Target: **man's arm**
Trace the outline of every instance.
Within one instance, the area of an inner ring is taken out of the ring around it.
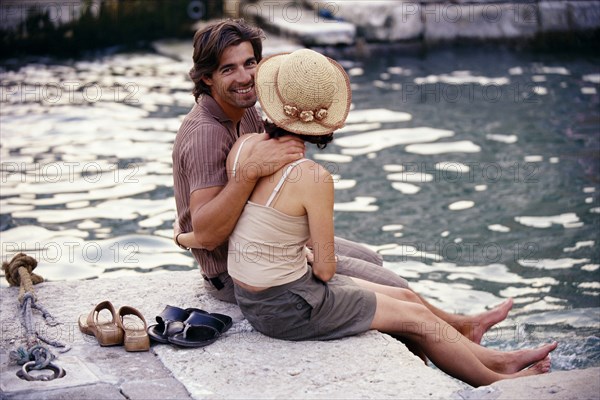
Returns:
[[[200,247],[212,250],[228,239],[235,226],[242,211],[259,178],[270,175],[286,164],[297,160],[303,157],[305,149],[302,141],[294,137],[288,136],[276,139],[268,139],[268,134],[257,134],[258,138],[252,141],[249,156],[240,161],[235,179],[230,179],[225,186],[213,187],[195,190],[190,197],[190,210],[194,235],[197,245],[192,247]]]
[[[246,202],[254,187],[255,182],[247,181],[239,182],[229,181],[227,185],[223,187],[213,187],[197,190],[192,193],[190,197],[190,209],[194,236],[197,246],[192,246],[213,250],[226,240],[227,240],[234,228]]]

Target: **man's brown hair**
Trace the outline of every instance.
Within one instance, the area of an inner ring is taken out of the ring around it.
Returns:
[[[190,71],[189,75],[195,85],[193,92],[196,102],[201,94],[206,94],[210,95],[210,87],[203,82],[202,78],[206,76],[210,77],[214,71],[218,68],[221,56],[225,49],[230,46],[235,46],[247,41],[251,43],[257,63],[262,59],[262,42],[264,35],[262,29],[251,26],[245,23],[244,19],[229,19],[218,23],[212,24],[195,32],[193,45],[194,49],[193,58],[194,65]]]

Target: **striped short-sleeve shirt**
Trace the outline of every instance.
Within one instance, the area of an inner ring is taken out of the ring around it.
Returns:
[[[218,186],[225,186],[227,182],[226,159],[231,148],[239,136],[248,133],[260,132],[264,131],[262,122],[256,109],[252,107],[247,109],[239,124],[239,131],[213,98],[207,95],[202,95],[184,119],[175,139],[172,155],[173,163],[174,194],[176,203],[178,222],[183,232],[189,232],[193,231],[190,212],[190,196],[195,190]],[[204,274],[209,277],[213,277],[227,271],[227,241],[212,251],[201,249],[193,249],[192,252]]]

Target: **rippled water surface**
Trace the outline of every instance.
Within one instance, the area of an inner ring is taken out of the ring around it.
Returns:
[[[341,60],[351,77],[354,104],[347,125],[324,151],[310,150],[309,155],[327,166],[336,177],[336,234],[370,245],[384,255],[386,266],[409,279],[412,287],[449,311],[476,313],[511,296],[516,304],[508,319],[485,337],[486,344],[500,348],[518,348],[556,339],[562,343],[552,359],[556,370],[600,366],[600,261],[599,104],[600,76],[598,57],[586,55],[534,55],[501,50],[435,50],[421,56],[396,54],[374,56],[365,61]],[[171,146],[183,115],[192,107],[191,84],[187,78],[189,63],[155,53],[114,54],[100,59],[57,62],[49,60],[2,68],[1,161],[2,182],[0,221],[3,260],[20,250],[39,259],[40,273],[50,280],[98,278],[196,268],[193,259],[170,241],[174,210],[171,173]]]

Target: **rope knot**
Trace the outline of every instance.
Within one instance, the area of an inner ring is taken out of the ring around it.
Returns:
[[[14,256],[10,262],[3,262],[2,266],[6,279],[11,286],[21,286],[21,277],[19,272],[19,268],[25,268],[31,277],[32,283],[35,284],[43,282],[43,278],[33,272],[37,265],[37,260],[23,253],[19,253]]]

